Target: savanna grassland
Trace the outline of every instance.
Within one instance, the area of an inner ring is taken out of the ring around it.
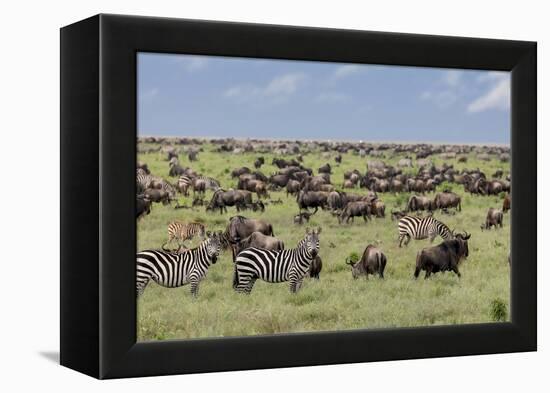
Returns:
[[[235,293],[232,287],[233,267],[230,250],[222,252],[217,263],[211,266],[205,279],[201,282],[198,299],[192,298],[188,286],[170,290],[151,282],[138,300],[138,340],[155,340],[302,332],[491,322],[500,319],[509,319],[510,273],[508,258],[510,243],[510,213],[504,215],[504,228],[481,231],[480,227],[490,206],[501,209],[503,196],[477,196],[466,193],[461,185],[445,183],[437,187],[438,191],[448,188],[462,196],[462,211],[454,215],[433,214],[452,229],[471,232],[468,259],[460,265],[462,279],[451,272],[434,274],[430,279],[413,279],[416,254],[421,248],[429,246],[429,240],[411,240],[408,247],[398,248],[397,222],[390,219],[390,210],[404,208],[410,193],[386,193],[377,195],[386,204],[386,218],[374,218],[366,223],[358,216],[353,224],[342,225],[327,211],[321,210],[310,219],[309,227],[322,227],[320,250],[323,266],[319,281],[307,278],[297,294],[290,294],[287,283],[271,284],[258,280],[250,296]],[[270,191],[271,200],[282,199],[282,204],[266,204],[265,213],[248,211],[237,213],[235,207],[228,207],[227,214],[219,214],[219,210],[206,214],[204,205],[193,209],[174,209],[174,205],[155,204],[150,214],[139,219],[137,250],[159,249],[167,238],[167,224],[172,220],[204,222],[209,230],[224,230],[230,217],[241,214],[247,217],[265,219],[273,225],[275,236],[284,241],[286,248],[292,248],[303,238],[306,226],[295,225],[292,218],[299,211],[295,199],[283,191]],[[204,144],[196,162],[189,162],[185,154],[179,154],[180,165],[219,180],[224,189],[236,187],[237,179],[231,179],[231,169],[243,166],[253,167],[254,159],[262,154],[266,163],[260,170],[268,176],[279,169],[271,165],[274,154],[243,153],[237,154],[216,152],[214,144]],[[345,259],[353,253],[360,255],[368,244],[376,244],[388,258],[384,280],[372,277],[354,280]],[[319,150],[303,156],[303,165],[315,170],[328,161],[332,167],[332,183],[340,190],[344,171],[355,169],[365,172],[367,159],[351,153],[342,154],[342,164],[334,163],[334,151],[327,160]],[[498,168],[503,168],[506,176],[509,172],[509,164],[501,163],[496,156],[489,161],[479,161],[472,152],[465,163],[459,163],[456,159],[444,160],[459,170],[463,168],[479,168],[489,176]],[[168,178],[168,165],[165,153],[138,153],[138,160],[147,164],[152,173],[175,182],[176,178]],[[393,166],[406,155],[388,152],[382,161]],[[193,198],[179,194],[179,204],[190,206]],[[444,162],[436,155],[428,157],[438,166]],[[365,188],[345,191],[366,194]],[[206,200],[210,200],[213,191],[207,191]],[[433,244],[439,244],[443,240],[438,237]],[[188,244],[198,245],[197,239]],[[417,167],[407,170],[416,173]],[[435,193],[427,193],[432,199]]]

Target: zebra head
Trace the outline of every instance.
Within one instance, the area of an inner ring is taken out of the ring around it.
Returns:
[[[302,242],[302,245],[305,249],[306,255],[311,257],[313,260],[317,256],[319,249],[319,235],[322,229],[320,227],[311,231],[310,232],[310,228],[306,228],[306,235]]]
[[[206,232],[207,239],[205,242],[206,251],[208,256],[212,258],[212,264],[216,263],[222,244],[222,232],[216,232],[212,233],[210,232]]]

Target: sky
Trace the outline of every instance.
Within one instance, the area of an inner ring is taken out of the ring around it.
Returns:
[[[138,53],[138,136],[172,136],[339,140],[356,140],[382,142],[485,143],[510,144],[510,76],[508,72],[302,61],[145,53]]]

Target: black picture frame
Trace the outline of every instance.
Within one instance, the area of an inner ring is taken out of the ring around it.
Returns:
[[[536,42],[531,42],[326,29],[127,16],[101,14],[62,28],[61,37],[61,364],[97,378],[111,378],[344,363],[528,351],[537,349],[536,245],[536,132],[537,85]],[[511,142],[514,207],[512,211],[511,322],[412,328],[378,329],[136,343],[135,260],[136,229],[135,212],[136,112],[136,55],[137,51],[361,63],[511,71]]]

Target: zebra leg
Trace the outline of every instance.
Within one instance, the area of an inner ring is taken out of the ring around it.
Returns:
[[[140,297],[142,294],[150,279],[151,278],[138,278],[136,282],[136,297]]]
[[[409,243],[411,239],[411,236],[410,235],[406,235],[406,239],[405,244],[406,247]]]
[[[195,279],[193,279],[190,283],[190,290],[191,294],[195,299],[198,295],[199,287],[199,281]]]
[[[402,242],[405,236],[403,235],[399,235],[399,240],[398,238],[399,242],[399,247],[401,248],[402,246]]]
[[[250,279],[250,280],[246,286],[245,291],[246,294],[250,294],[257,279],[258,278],[254,277]]]

